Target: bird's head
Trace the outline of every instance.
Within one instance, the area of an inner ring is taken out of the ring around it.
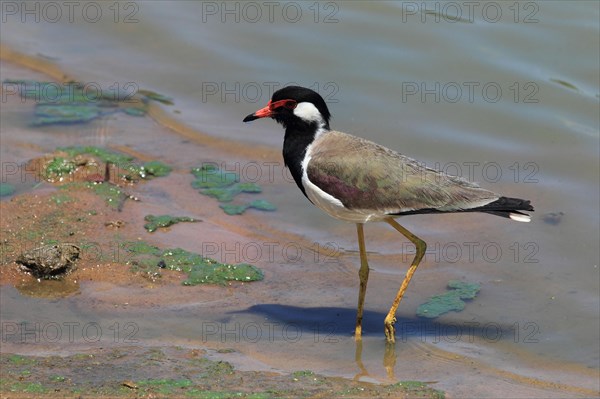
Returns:
[[[329,129],[329,125],[330,113],[324,100],[318,93],[310,89],[298,86],[287,86],[275,92],[267,105],[263,108],[245,117],[243,121],[247,122],[266,117],[272,118],[285,127],[297,127],[301,128],[312,127],[319,129]]]

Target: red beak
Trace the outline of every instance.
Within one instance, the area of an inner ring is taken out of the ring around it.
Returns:
[[[243,122],[247,122],[266,117],[271,117],[274,115],[277,108],[284,107],[290,110],[294,109],[297,105],[297,101],[289,99],[285,99],[274,102],[269,101],[267,105],[263,108],[259,110],[254,113],[249,115],[244,118]]]
[[[255,120],[260,118],[269,117],[273,115],[273,113],[272,104],[270,100],[269,103],[264,108],[260,109],[252,114],[249,115],[244,118],[243,122],[247,122]]]

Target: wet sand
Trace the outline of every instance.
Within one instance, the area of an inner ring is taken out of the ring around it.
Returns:
[[[515,354],[515,334],[529,332],[510,322],[476,319],[469,310],[430,323],[417,318],[411,312],[427,297],[444,290],[445,282],[457,276],[453,269],[434,267],[426,260],[412,283],[398,314],[398,343],[393,351],[385,346],[381,322],[405,270],[407,257],[390,251],[399,237],[381,226],[369,231],[371,273],[362,349],[356,347],[352,336],[358,280],[358,264],[353,226],[341,223],[331,231],[318,233],[297,231],[289,220],[278,215],[287,210],[286,199],[300,195],[284,173],[279,148],[253,147],[193,132],[172,118],[174,107],[152,106],[150,117],[136,118],[120,115],[86,125],[35,129],[26,126],[34,104],[11,98],[3,104],[3,114],[12,117],[2,125],[2,162],[21,163],[53,152],[56,147],[68,145],[98,145],[128,153],[142,160],[160,160],[174,167],[170,176],[140,183],[127,189],[141,201],[126,201],[121,212],[108,207],[102,200],[85,190],[68,190],[69,202],[55,201],[64,192],[46,182],[31,190],[36,183],[17,178],[15,184],[22,193],[0,203],[2,214],[3,263],[0,269],[3,326],[16,326],[23,321],[34,324],[34,336],[3,332],[2,355],[72,356],[80,353],[97,354],[135,342],[137,348],[164,351],[167,358],[174,357],[172,347],[206,351],[208,359],[231,362],[237,370],[269,372],[274,380],[298,370],[310,370],[325,376],[351,378],[370,383],[389,384],[404,380],[422,380],[454,397],[589,397],[598,395],[598,370],[562,361],[552,362],[524,346]],[[265,279],[259,282],[183,287],[183,274],[167,270],[157,279],[131,271],[121,253],[114,253],[115,243],[138,240],[165,248],[177,247],[205,254],[223,262],[239,263],[250,260],[264,271]],[[201,195],[189,185],[193,179],[189,169],[206,161],[230,165],[273,164],[277,172],[259,182],[265,191],[260,196],[276,200],[280,210],[272,214],[251,210],[240,216],[225,216],[215,200]],[[96,252],[85,253],[76,270],[61,282],[38,280],[22,272],[14,261],[19,251],[50,240],[92,244]],[[175,214],[201,219],[199,223],[181,224],[150,234],[143,229],[144,215]],[[2,78],[48,80],[48,76],[2,60]],[[99,340],[90,340],[82,328],[92,322],[103,331]],[[58,323],[65,336],[52,340],[47,336],[51,323]],[[469,264],[471,275],[486,275],[486,265]],[[79,323],[72,340],[66,338],[66,323]],[[503,339],[491,339],[488,325],[505,333]],[[501,290],[490,283],[483,295],[493,296]],[[121,228],[110,226],[116,219],[125,222]],[[452,339],[458,325],[462,339]],[[328,235],[335,234],[335,244],[329,244]],[[106,378],[114,384],[118,381],[107,373]],[[56,70],[50,77],[66,76]]]

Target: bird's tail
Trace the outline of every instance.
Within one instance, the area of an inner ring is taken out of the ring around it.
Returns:
[[[518,199],[517,198],[502,197],[493,202],[478,208],[472,209],[474,211],[479,211],[511,219],[520,222],[530,222],[531,219],[529,215],[519,211],[535,211],[529,200]]]

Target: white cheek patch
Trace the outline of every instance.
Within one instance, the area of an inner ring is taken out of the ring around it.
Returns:
[[[312,103],[308,102],[302,102],[297,104],[296,108],[293,110],[293,114],[305,121],[310,122],[317,122],[319,125],[324,124],[323,118],[321,114],[316,107]]]

